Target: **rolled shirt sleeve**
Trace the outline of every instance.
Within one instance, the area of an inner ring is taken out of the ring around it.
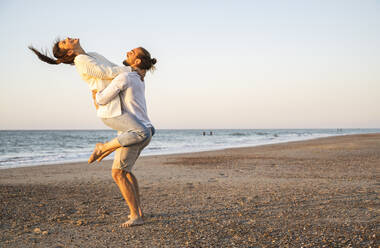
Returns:
[[[122,73],[117,76],[108,86],[101,91],[96,94],[96,101],[98,105],[104,105],[108,103],[117,96],[120,92],[126,88],[127,88],[127,82],[128,84],[127,77],[127,73]]]

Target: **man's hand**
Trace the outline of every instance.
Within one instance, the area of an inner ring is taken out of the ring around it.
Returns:
[[[97,90],[92,90],[92,96],[94,104],[96,109],[100,108],[99,107],[96,101],[96,98]]]

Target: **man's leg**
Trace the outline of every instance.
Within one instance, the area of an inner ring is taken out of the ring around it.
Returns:
[[[120,169],[112,169],[112,176],[119,188],[121,193],[130,209],[130,219],[121,225],[124,227],[127,227],[135,225],[139,225],[143,224],[143,221],[140,214],[138,210],[138,205],[137,198],[135,192],[134,185],[129,181],[127,177],[127,173]]]
[[[131,170],[131,166],[128,173],[127,172],[127,177],[130,182],[134,187],[135,196],[137,200],[138,206],[138,210],[141,217],[142,219],[144,216],[143,211],[142,211],[140,198],[139,187],[137,179],[134,175],[134,174],[130,172]],[[149,132],[149,138],[147,139],[142,143],[138,145],[138,150],[133,150],[138,152],[136,153],[131,152],[130,154],[132,154],[135,156],[134,159],[137,160],[137,159],[140,155],[143,149],[149,144],[152,137],[152,129],[150,129]]]
[[[138,211],[140,215],[143,219],[143,216],[144,218],[141,206],[140,196],[138,182],[136,178],[133,174],[132,172],[127,172],[126,177],[127,175],[127,178],[132,185],[134,190],[135,196],[137,201]]]
[[[112,168],[112,175],[128,205],[131,213],[128,221],[122,224],[123,227],[126,227],[136,225],[143,224],[142,213],[140,205],[139,189],[136,177],[131,173],[132,168],[135,163],[141,152],[149,143],[151,139],[151,133],[149,138],[140,144],[138,144],[128,147],[122,147],[116,150],[115,155],[114,162]]]

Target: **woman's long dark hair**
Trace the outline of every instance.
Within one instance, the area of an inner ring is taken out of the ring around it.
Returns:
[[[54,44],[52,48],[53,56],[58,59],[56,59],[49,57],[46,52],[42,53],[32,46],[27,47],[35,53],[40,60],[47,63],[55,65],[63,63],[66,64],[74,65],[74,60],[77,54],[67,55],[68,50],[62,49],[59,46],[60,39],[57,39]]]

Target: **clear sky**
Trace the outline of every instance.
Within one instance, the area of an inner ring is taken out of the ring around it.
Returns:
[[[40,62],[26,47],[31,44],[39,48],[50,49],[55,37],[79,37],[84,50],[98,52],[119,65],[128,50],[138,46],[145,46],[158,61],[156,71],[146,77],[146,94],[150,118],[156,128],[380,128],[380,1],[321,0],[309,1],[299,0],[255,1],[77,1],[1,0],[0,5],[1,56],[0,65],[0,129],[88,129],[107,128],[96,116],[87,84],[80,79],[75,67],[67,65],[50,65]]]

